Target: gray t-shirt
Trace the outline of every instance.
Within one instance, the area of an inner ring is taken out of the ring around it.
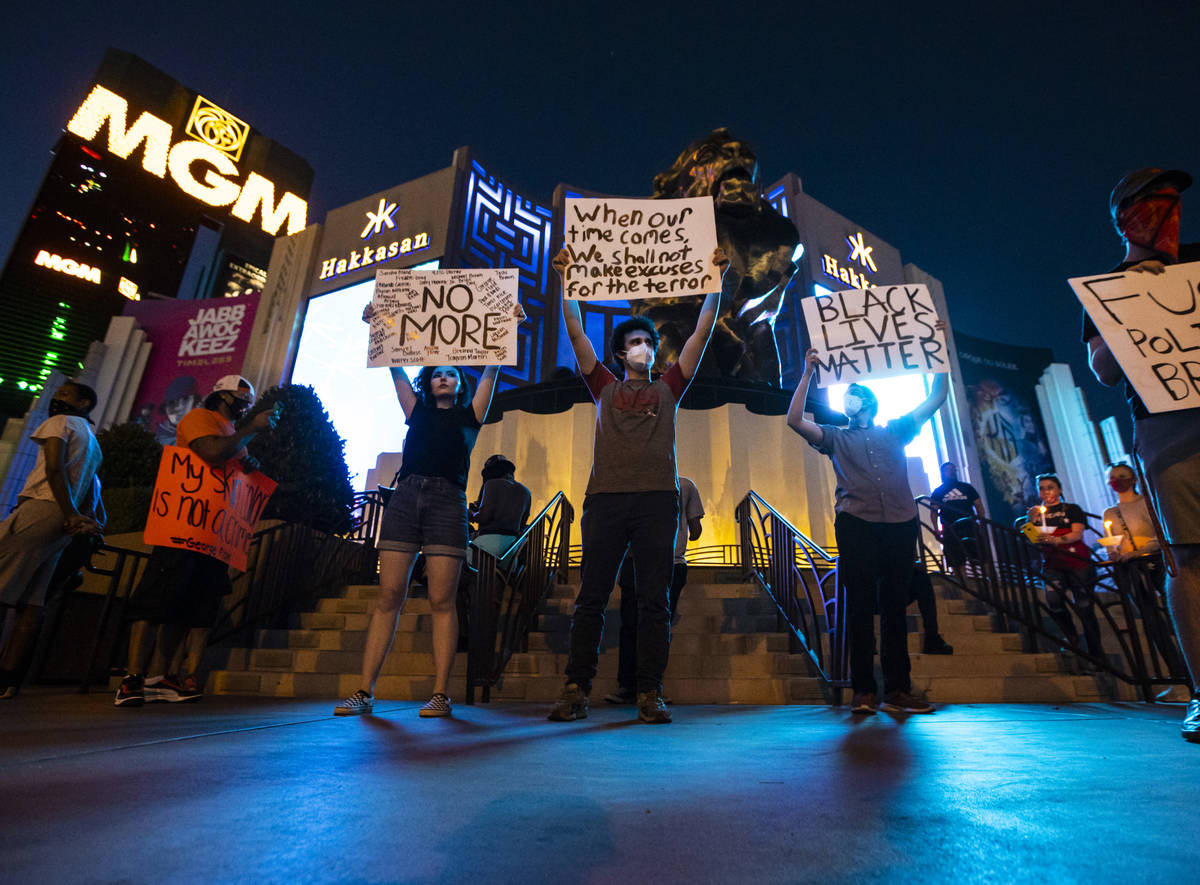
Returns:
[[[677,491],[675,439],[677,406],[688,384],[677,364],[654,381],[620,381],[602,364],[598,362],[585,380],[597,407],[593,467],[586,493],[661,491]]]
[[[684,476],[678,477],[680,495],[679,522],[676,538],[674,561],[678,565],[686,562],[685,553],[689,538],[688,520],[702,518],[705,512],[696,486],[690,479]]]
[[[901,523],[917,517],[917,510],[908,481],[907,460],[904,449],[917,435],[918,425],[910,414],[890,421],[884,426],[878,426],[842,428],[824,424],[820,425],[823,435],[822,443],[813,447],[831,458],[837,481],[835,510],[870,522],[887,523]]]

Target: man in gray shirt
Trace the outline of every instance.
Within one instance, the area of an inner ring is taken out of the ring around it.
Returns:
[[[918,713],[931,713],[934,707],[911,694],[906,613],[913,568],[913,555],[919,529],[916,506],[908,482],[905,446],[915,438],[920,428],[945,401],[948,391],[948,375],[936,374],[928,398],[911,412],[880,427],[873,423],[879,407],[873,392],[855,383],[847,389],[844,410],[851,423],[848,428],[817,424],[803,416],[809,384],[818,361],[815,348],[806,353],[806,367],[788,410],[788,425],[832,461],[837,481],[835,531],[838,550],[838,576],[844,592],[853,697],[852,713],[875,713],[878,707],[874,665],[874,615],[877,604],[880,617],[880,656],[884,679],[884,710]]]

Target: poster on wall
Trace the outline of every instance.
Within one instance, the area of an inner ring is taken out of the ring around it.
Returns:
[[[1030,348],[1003,344],[956,333],[955,342],[969,407],[970,421],[977,445],[983,473],[983,489],[991,518],[1000,523],[1010,523],[1027,512],[1028,507],[1037,502],[1036,475],[1053,471],[1053,462],[1036,394],[1036,386],[1042,374],[1053,360],[1052,350],[1044,348]]]
[[[500,269],[448,269],[436,270],[380,269],[375,280],[367,359],[367,367],[426,365],[517,365],[517,328],[523,316],[518,297],[518,271],[514,268]]]
[[[129,419],[153,433],[160,444],[174,446],[176,423],[188,411],[199,406],[220,377],[241,372],[260,296],[256,293],[242,297],[180,301],[172,300],[138,301],[126,305],[124,315],[133,317],[146,333],[151,349]]]

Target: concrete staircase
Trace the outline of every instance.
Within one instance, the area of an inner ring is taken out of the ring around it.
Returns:
[[[675,627],[663,692],[676,704],[823,704],[826,699],[804,656],[788,654],[788,635],[779,631],[774,604],[754,585],[741,583],[737,570],[694,567],[680,604],[680,621]],[[1007,702],[1083,702],[1114,698],[1119,693],[1098,677],[1072,674],[1060,654],[1022,654],[1019,634],[993,633],[993,620],[977,602],[957,597],[955,588],[935,579],[941,633],[956,650],[952,657],[920,654],[920,619],[912,608],[909,639],[914,685],[936,703]],[[358,688],[365,631],[377,586],[349,586],[342,596],[322,599],[315,611],[293,616],[292,628],[260,631],[257,649],[213,649],[207,690],[212,693],[340,699]],[[500,684],[491,691],[495,700],[552,701],[563,686],[571,609],[577,585],[561,585],[544,601],[526,653],[514,655]],[[375,692],[384,699],[425,700],[433,689],[430,618],[427,599],[409,599]],[[610,603],[603,650],[592,696],[597,701],[616,686],[619,590]],[[457,656],[452,694],[462,700],[466,655]]]

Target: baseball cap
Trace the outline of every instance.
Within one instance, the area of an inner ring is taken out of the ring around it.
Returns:
[[[255,400],[255,394],[253,386],[248,380],[239,375],[227,375],[219,379],[212,389],[212,393],[223,392],[229,392],[238,398],[251,403]]]
[[[1165,170],[1155,167],[1146,167],[1126,174],[1116,185],[1111,192],[1109,200],[1110,215],[1114,224],[1120,211],[1140,194],[1154,186],[1162,185],[1171,186],[1181,192],[1189,187],[1193,180],[1191,175],[1181,170]]]
[[[515,472],[515,464],[503,454],[494,454],[487,459],[484,464],[481,473],[485,479],[496,478],[503,476],[510,472]]]

